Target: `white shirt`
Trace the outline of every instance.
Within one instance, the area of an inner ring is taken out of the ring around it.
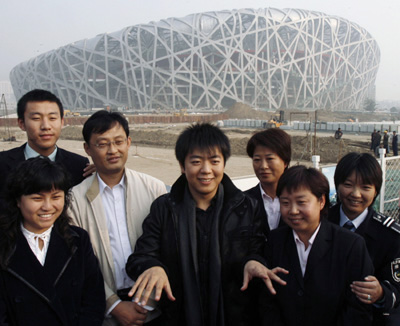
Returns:
[[[292,230],[295,241],[296,246],[299,260],[301,269],[302,271],[302,275],[304,276],[306,269],[308,258],[314,241],[320,229],[321,224],[319,224],[319,225],[313,234],[308,241],[308,246],[306,250],[304,244],[300,239],[296,232]]]
[[[28,143],[27,142],[24,151],[25,158],[26,160],[32,158],[34,158],[38,156],[41,156],[41,154],[37,153],[35,150],[30,147]],[[57,147],[56,145],[55,149],[48,157],[51,161],[55,161],[56,156],[57,152]]]
[[[367,208],[358,216],[355,219],[351,220],[346,216],[342,208],[342,204],[340,207],[340,221],[339,223],[342,228],[347,221],[351,221],[356,229],[363,223],[368,214],[368,208]]]
[[[98,174],[100,193],[107,221],[107,225],[115,270],[115,278],[117,290],[130,287],[135,283],[127,274],[125,268],[126,262],[128,258],[132,253],[132,250],[129,239],[126,217],[126,211],[125,198],[126,188],[124,183],[125,177],[124,175],[118,185],[111,188],[105,184]]]
[[[23,234],[27,240],[28,243],[32,251],[43,267],[44,265],[50,240],[52,228],[53,228],[53,224],[48,230],[40,234],[37,234],[27,230],[23,225],[21,222],[21,229]],[[44,248],[40,249],[39,244],[39,238],[43,240],[43,247]]]
[[[262,187],[260,182],[259,186],[260,188],[263,201],[265,210],[267,214],[269,227],[270,227],[270,231],[275,229],[279,226],[280,218],[280,204],[278,196],[273,199],[268,195],[265,192]]]

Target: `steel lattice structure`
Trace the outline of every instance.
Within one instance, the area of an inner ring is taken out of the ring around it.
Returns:
[[[380,59],[380,52],[377,43],[366,30],[356,24],[342,18],[305,10],[268,8],[259,10],[249,9],[201,13],[128,27],[118,32],[99,35],[91,39],[82,40],[43,54],[18,65],[11,71],[10,78],[17,98],[34,87],[47,89],[58,95],[67,108],[90,108],[108,105],[132,109],[209,108],[229,107],[235,102],[243,102],[254,107],[276,109],[288,108],[346,110],[361,109],[364,100],[375,96],[375,81]]]

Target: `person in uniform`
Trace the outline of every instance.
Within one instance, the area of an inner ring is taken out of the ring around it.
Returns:
[[[334,180],[338,195],[338,203],[329,210],[329,220],[360,235],[365,239],[369,254],[374,264],[374,274],[359,280],[352,285],[352,290],[357,296],[360,301],[372,305],[374,314],[374,325],[400,325],[400,315],[398,307],[400,299],[400,225],[391,218],[375,211],[372,206],[381,189],[382,181],[382,170],[376,159],[368,153],[349,153],[340,160],[335,171]]]
[[[279,266],[289,271],[288,275],[283,273],[281,277],[287,285],[276,284],[276,296],[271,295],[265,290],[261,299],[261,312],[263,316],[263,326],[275,325],[298,326],[320,325],[329,326],[345,325],[360,326],[371,325],[372,316],[371,307],[357,299],[350,286],[353,282],[368,275],[374,270],[365,243],[362,237],[330,223],[326,220],[329,204],[329,183],[325,176],[318,170],[301,166],[295,166],[288,169],[279,180],[277,191],[281,207],[281,215],[286,225],[271,232],[267,243],[266,252],[267,266]]]

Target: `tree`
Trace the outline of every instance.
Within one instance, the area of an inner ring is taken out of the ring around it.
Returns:
[[[372,99],[367,98],[364,102],[364,110],[371,112],[374,112],[377,105],[376,102]]]
[[[390,111],[392,114],[394,113],[397,113],[398,112],[398,108],[394,107],[392,107],[391,106]]]

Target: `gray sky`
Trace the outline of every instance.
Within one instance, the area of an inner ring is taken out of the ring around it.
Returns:
[[[376,84],[377,88],[377,100],[383,100],[387,99],[400,100],[400,21],[398,17],[400,10],[400,0],[383,0],[379,1],[365,0],[274,0],[266,1],[252,0],[128,0],[0,0],[0,80],[8,80],[11,69],[16,65],[40,54],[85,38],[91,38],[98,34],[117,31],[125,27],[171,17],[181,17],[194,13],[227,9],[254,8],[297,8],[318,11],[348,19],[367,29],[378,42],[381,52],[381,62]]]

